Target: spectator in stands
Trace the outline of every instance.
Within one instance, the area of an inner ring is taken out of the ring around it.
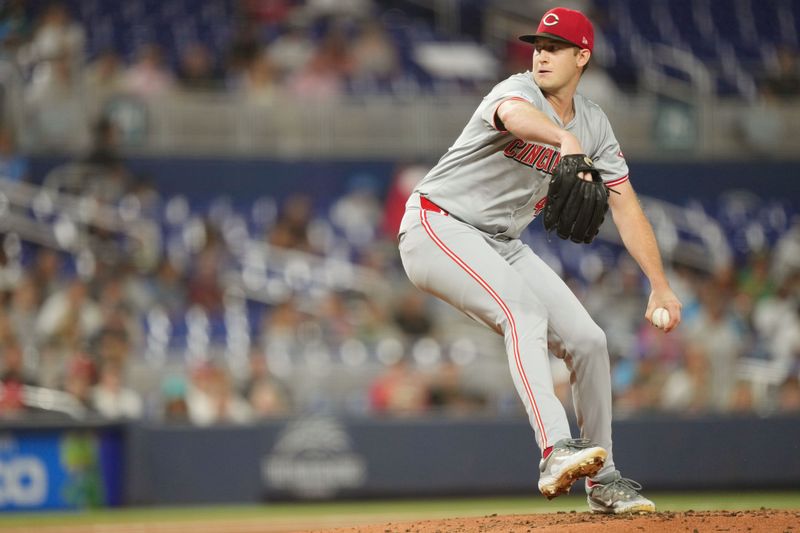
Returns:
[[[765,73],[761,82],[762,88],[766,89],[768,93],[782,99],[797,99],[800,94],[800,63],[798,60],[798,51],[787,45],[778,47],[775,67],[769,72]]]
[[[744,107],[739,117],[739,126],[745,145],[762,157],[773,157],[775,144],[779,144],[785,129],[784,117],[781,110],[777,107],[778,100],[768,87],[762,87],[759,92],[758,99],[750,105]]]
[[[90,297],[88,285],[77,278],[72,280],[66,288],[55,293],[46,299],[37,317],[36,331],[42,341],[53,340],[60,340],[72,345],[81,340],[89,339],[100,330],[103,322],[103,317],[96,302]]]
[[[636,344],[629,349],[636,358],[654,358],[660,365],[668,367],[674,364],[680,360],[682,351],[684,350],[685,344],[682,334],[670,335],[659,334],[659,331],[651,327],[649,324],[642,323],[636,336]]]
[[[393,176],[392,183],[388,190],[383,208],[384,217],[382,224],[382,231],[384,236],[391,242],[395,240],[399,229],[400,223],[405,211],[405,204],[409,196],[420,179],[426,175],[430,168],[422,165],[409,165],[407,166],[401,166]]]
[[[298,328],[302,320],[302,316],[294,299],[287,299],[287,300],[275,306],[270,313],[264,315],[262,326],[262,340],[268,351],[275,349],[291,353],[293,349],[298,341]]]
[[[317,17],[332,17],[364,19],[368,16],[372,7],[372,0],[309,0],[306,4],[305,11],[308,16]]]
[[[797,355],[800,351],[800,272],[783,280],[774,295],[760,300],[753,310],[752,323],[757,336],[764,344],[770,359],[776,367],[788,373],[791,369]]]
[[[45,146],[62,150],[66,147],[77,148],[83,146],[86,141],[86,122],[81,92],[67,54],[49,59],[47,67],[34,74],[24,95],[30,134],[36,139],[39,147]]]
[[[196,258],[187,283],[187,304],[200,306],[204,311],[212,315],[216,315],[222,312],[223,302],[223,291],[220,282],[220,264],[221,255],[212,250],[203,250]]]
[[[481,395],[467,389],[464,383],[461,368],[451,360],[446,360],[437,370],[428,382],[428,389],[429,405],[431,409],[451,415],[461,416],[475,413],[485,407],[485,398]]]
[[[373,411],[377,414],[383,414],[401,416],[408,416],[419,415],[427,410],[429,400],[427,387],[420,374],[411,367],[408,358],[402,358],[384,371],[370,386],[370,403]]]
[[[755,408],[755,398],[753,392],[753,388],[750,382],[742,379],[737,381],[733,389],[730,404],[725,411],[735,414],[744,415],[754,412]]]
[[[161,211],[163,201],[159,192],[156,188],[151,176],[146,174],[141,174],[136,176],[135,180],[131,186],[130,193],[135,200],[138,201],[139,211],[143,218],[152,220],[156,218]],[[142,265],[133,261],[138,266]]]
[[[291,407],[291,395],[285,383],[270,371],[265,352],[259,348],[253,348],[250,353],[249,362],[250,371],[247,381],[242,389],[243,395],[250,403],[255,417],[260,419],[289,414]]]
[[[40,298],[39,288],[30,276],[24,274],[18,282],[12,293],[10,305],[8,311],[8,316],[14,335],[23,348],[34,347],[37,340],[35,327],[39,310]]]
[[[352,45],[353,75],[356,81],[364,81],[387,82],[397,77],[401,71],[398,51],[382,25],[376,21],[369,21],[364,26]]]
[[[248,375],[241,387],[241,392],[244,397],[250,397],[257,382],[267,381],[275,384],[278,389],[280,389],[283,396],[288,396],[288,391],[284,383],[272,373],[269,367],[266,355],[263,349],[257,345],[251,348],[248,360]]]
[[[129,338],[127,332],[116,327],[112,326],[108,326],[101,330],[98,334],[92,345],[92,352],[96,360],[100,365],[113,364],[124,367],[129,360],[132,346]]]
[[[593,63],[581,76],[578,92],[600,106],[604,109],[613,109],[621,100],[622,94],[608,72],[598,64]]]
[[[800,378],[796,375],[792,375],[785,380],[781,385],[778,394],[778,411],[781,413],[791,413],[796,414],[800,413]]]
[[[739,270],[737,280],[738,292],[744,295],[751,301],[753,305],[762,299],[772,296],[776,289],[774,281],[770,275],[770,255],[766,252],[758,252],[750,254],[746,266]]]
[[[348,319],[354,326],[357,338],[366,343],[376,343],[383,339],[397,337],[397,332],[384,303],[374,294],[350,294],[348,300],[347,309],[349,313]]]
[[[356,175],[348,179],[347,192],[336,201],[331,208],[330,213],[331,222],[343,231],[349,243],[356,248],[362,248],[371,243],[376,238],[376,231],[382,215],[382,208],[378,195],[378,186],[374,177],[369,175]]]
[[[288,81],[289,90],[302,98],[325,101],[335,99],[344,93],[346,79],[352,72],[353,63],[347,39],[341,29],[333,29],[328,32],[317,48],[314,54],[301,70],[295,73]]]
[[[184,48],[180,58],[180,63],[178,67],[178,80],[181,89],[188,90],[205,90],[203,91],[215,90],[221,87],[222,83],[222,77],[215,66],[213,56],[208,47],[201,43],[197,42],[190,44]]]
[[[63,388],[67,393],[71,394],[81,407],[89,411],[93,411],[92,391],[92,387],[96,380],[96,366],[93,360],[84,352],[78,351],[71,355],[67,360]]]
[[[27,0],[9,0],[0,5],[0,48],[1,46],[0,54],[7,54],[12,55],[23,45],[27,42],[30,36],[32,26],[27,7]]]
[[[282,211],[268,236],[268,242],[277,247],[294,249],[307,252],[313,251],[308,235],[308,231],[312,215],[312,204],[309,196],[301,194],[295,194],[285,201]]]
[[[148,281],[150,285],[149,289],[152,299],[152,306],[162,308],[171,319],[175,319],[186,307],[186,287],[181,270],[168,258],[164,257],[156,271],[155,276]]]
[[[93,140],[89,152],[79,161],[83,164],[90,166],[86,171],[82,192],[91,194],[99,201],[112,204],[118,202],[131,186],[132,177],[120,153],[119,142],[119,131],[115,122],[109,116],[102,116],[95,123],[93,127]]]
[[[314,54],[314,45],[310,39],[307,29],[299,25],[291,23],[285,32],[272,42],[267,48],[267,54],[272,64],[276,67],[278,75],[283,79],[289,78],[310,61]]]
[[[38,64],[36,69],[41,71],[38,75],[47,75],[48,63],[56,59],[63,63],[69,74],[76,75],[84,59],[84,50],[86,38],[85,31],[81,24],[73,20],[64,2],[54,1],[45,8],[38,22],[27,53],[31,61]]]
[[[247,102],[259,105],[268,105],[274,103],[280,89],[274,68],[269,58],[266,54],[262,54],[250,63],[244,71],[241,83],[241,87],[242,93]]]
[[[22,346],[15,342],[11,341],[0,346],[0,354],[2,354],[2,366],[0,372],[0,382],[3,386],[7,386],[13,383],[20,385],[36,385],[37,381],[35,376],[29,372],[25,365],[24,353]]]
[[[124,88],[124,64],[115,49],[107,49],[100,52],[96,58],[84,69],[84,87],[91,100],[104,105],[110,98],[123,92]]]
[[[620,255],[616,267],[606,269],[600,276],[599,280],[584,298],[586,307],[589,312],[606,333],[610,352],[622,352],[622,355],[634,355],[623,353],[634,347],[629,341],[634,338],[642,325],[642,321],[640,309],[641,303],[647,297],[643,292],[642,278],[636,265],[628,256]]]
[[[660,394],[660,406],[664,411],[679,413],[701,413],[709,409],[710,397],[710,390],[708,385],[710,380],[710,366],[707,358],[703,352],[695,346],[689,345],[684,352],[682,358],[677,367],[670,370]]]
[[[118,262],[111,267],[109,272],[104,272],[100,274],[95,274],[95,284],[98,296],[98,302],[104,317],[104,329],[112,329],[123,333],[135,343],[142,338],[141,330],[138,319],[133,314],[135,310],[134,299],[137,295],[131,292],[136,289],[130,284],[134,278],[126,262]]]
[[[731,312],[729,295],[720,290],[719,284],[709,284],[705,289],[705,293],[702,298],[702,308],[698,317],[688,324],[686,337],[692,349],[702,352],[710,364],[710,378],[706,385],[709,390],[711,408],[716,411],[724,411],[730,404],[736,377],[736,366],[749,341],[741,324],[737,323]]]
[[[269,29],[283,25],[296,8],[297,1],[291,0],[241,0],[238,4],[241,18],[254,21],[263,27]]]
[[[210,425],[220,423],[246,423],[252,420],[252,410],[248,404],[232,387],[230,379],[222,369],[208,362],[194,371],[192,385],[187,396],[190,420],[197,425]]]
[[[162,418],[165,422],[174,423],[189,423],[189,410],[186,397],[187,387],[184,376],[172,375],[164,379],[161,387],[162,401]]]
[[[247,398],[251,406],[256,419],[262,419],[288,415],[290,411],[288,400],[286,395],[283,390],[279,387],[275,381],[267,379],[259,379],[253,383]]]
[[[4,126],[0,128],[0,177],[16,182],[28,181],[29,177],[29,164],[28,159],[17,150],[14,134],[8,127]]]
[[[143,413],[143,404],[140,395],[134,390],[125,386],[121,364],[111,361],[106,361],[101,365],[98,383],[92,388],[91,395],[93,408],[102,416],[109,419],[139,419]]]
[[[400,297],[394,308],[393,317],[394,322],[404,334],[412,338],[416,338],[430,335],[433,331],[434,325],[433,317],[427,307],[427,299],[421,291],[407,290]]]
[[[318,306],[318,314],[315,318],[320,328],[322,338],[329,342],[338,344],[354,336],[355,330],[348,308],[347,303],[343,295],[335,291],[327,291],[320,299]]]
[[[506,41],[505,46],[505,51],[503,57],[503,75],[508,76],[530,70],[531,66],[531,58],[530,47],[528,44],[521,41],[515,35]]]
[[[174,76],[164,62],[161,49],[157,44],[149,43],[140,47],[135,62],[127,70],[124,76],[125,89],[135,95],[146,99],[160,97],[170,92],[175,86]]]
[[[14,334],[13,326],[8,311],[4,308],[0,306],[0,346],[15,344],[18,342]]]
[[[258,27],[254,20],[244,17],[240,19],[230,44],[225,61],[225,69],[226,85],[231,89],[238,90],[244,73],[249,67],[259,56],[262,50],[262,46],[259,38]]]
[[[0,395],[0,417],[4,419],[18,419],[23,417],[26,409],[24,399],[23,386],[17,382],[13,381],[3,385]]]
[[[772,255],[771,276],[779,283],[789,276],[800,273],[800,215],[794,219],[792,226],[782,235],[775,244]]]
[[[289,91],[304,99],[325,101],[333,99],[344,93],[343,81],[339,73],[331,64],[326,54],[318,52],[306,65],[303,69],[291,77],[288,82]]]
[[[64,286],[64,281],[62,278],[62,260],[57,251],[49,248],[41,247],[37,249],[31,274],[34,285],[39,288],[40,303]]]
[[[635,414],[650,413],[658,410],[660,396],[666,376],[662,373],[660,364],[657,360],[648,358],[635,361],[630,361],[633,371],[630,377],[630,381],[625,387],[618,390],[613,409],[621,416],[630,416]]]
[[[0,346],[0,354],[2,354],[2,367],[0,375],[0,418],[13,418],[22,416],[26,408],[23,396],[23,386],[35,384],[35,380],[28,374],[24,368],[22,351],[19,345],[12,341]]]
[[[583,12],[585,13],[590,12],[594,13],[592,0],[559,0],[558,5]],[[551,0],[534,0],[527,2],[531,9],[539,14],[542,14],[552,7],[553,1]]]
[[[54,341],[38,343],[35,376],[37,383],[43,387],[55,389],[61,389],[63,386],[64,378],[65,362],[68,352],[67,348]]]

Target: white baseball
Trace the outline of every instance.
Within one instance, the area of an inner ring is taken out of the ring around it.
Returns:
[[[660,307],[655,309],[652,314],[651,320],[653,325],[658,328],[662,329],[666,327],[670,320],[669,312],[664,308]]]

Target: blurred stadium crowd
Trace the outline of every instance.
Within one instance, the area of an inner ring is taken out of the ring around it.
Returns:
[[[461,416],[521,413],[499,338],[414,290],[405,279],[394,246],[394,233],[409,186],[425,169],[401,168],[387,196],[356,179],[347,193],[321,206],[311,192],[284,199],[260,198],[245,206],[218,201],[206,206],[189,205],[184,197],[167,197],[128,168],[115,138],[115,124],[101,116],[96,122],[92,150],[76,159],[78,172],[54,177],[40,189],[41,176],[32,176],[8,126],[0,134],[0,172],[3,176],[3,213],[16,198],[40,219],[53,218],[55,241],[27,239],[11,225],[4,225],[0,278],[1,416],[24,418],[55,410],[79,417],[89,413],[111,419],[150,419],[200,424],[239,423],[303,413],[404,416],[440,412]],[[203,1],[119,2],[95,0],[47,3],[7,0],[0,10],[2,49],[27,71],[25,99],[34,111],[30,127],[57,127],[60,102],[89,92],[101,99],[122,92],[152,99],[173,91],[212,90],[264,102],[283,90],[299,97],[332,98],[345,93],[421,90],[478,90],[489,79],[528,68],[529,52],[503,42],[496,69],[462,77],[455,86],[435,76],[436,57],[414,56],[404,42],[438,33],[424,22],[398,23],[401,13],[422,9],[416,2],[324,1]],[[571,251],[532,232],[525,237],[567,280],[609,337],[616,408],[621,417],[661,412],[690,415],[710,413],[800,413],[800,223],[794,210],[733,199],[719,212],[731,215],[720,223],[738,224],[744,213],[776,230],[766,238],[751,238],[712,272],[674,261],[669,275],[684,304],[683,326],[666,337],[643,321],[647,289],[632,260],[611,246],[570,263]],[[720,36],[717,48],[720,94],[747,100],[761,96],[796,98],[800,92],[796,47],[800,10],[796,2],[777,2],[792,15],[776,39],[731,60]],[[637,2],[588,2],[608,42],[604,64],[611,75],[597,82],[597,91],[637,90],[635,54],[628,58],[613,43],[623,29],[610,25],[608,14],[629,7],[628,19],[637,20]],[[121,215],[121,225],[100,222],[95,208],[83,228],[58,223],[58,208],[47,204],[60,194],[77,200],[82,208],[104,206]],[[552,366],[563,402],[570,404],[569,379],[557,343],[552,344]],[[716,2],[695,2],[693,22],[715,34],[721,13],[702,10]],[[463,63],[493,64],[473,48]],[[685,32],[659,26],[653,32],[656,40]],[[336,284],[336,267],[362,283]],[[756,62],[763,70],[749,69],[753,86],[736,74]],[[75,232],[93,245],[75,254]],[[737,27],[745,39],[758,28]],[[120,235],[137,244],[126,249]],[[283,266],[269,273],[273,258]],[[783,14],[782,7],[762,13]],[[587,71],[602,77],[602,68]]]

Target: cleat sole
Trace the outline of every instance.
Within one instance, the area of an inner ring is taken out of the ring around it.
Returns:
[[[540,488],[540,492],[549,500],[561,495],[569,492],[574,482],[583,477],[591,477],[601,470],[604,464],[607,454],[603,449],[595,455],[590,457],[571,468],[563,472],[556,481],[549,485]]]

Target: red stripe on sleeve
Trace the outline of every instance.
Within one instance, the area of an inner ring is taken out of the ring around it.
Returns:
[[[605,182],[605,185],[609,187],[613,187],[615,186],[623,183],[629,179],[629,175],[624,175],[626,176],[609,181]]]

